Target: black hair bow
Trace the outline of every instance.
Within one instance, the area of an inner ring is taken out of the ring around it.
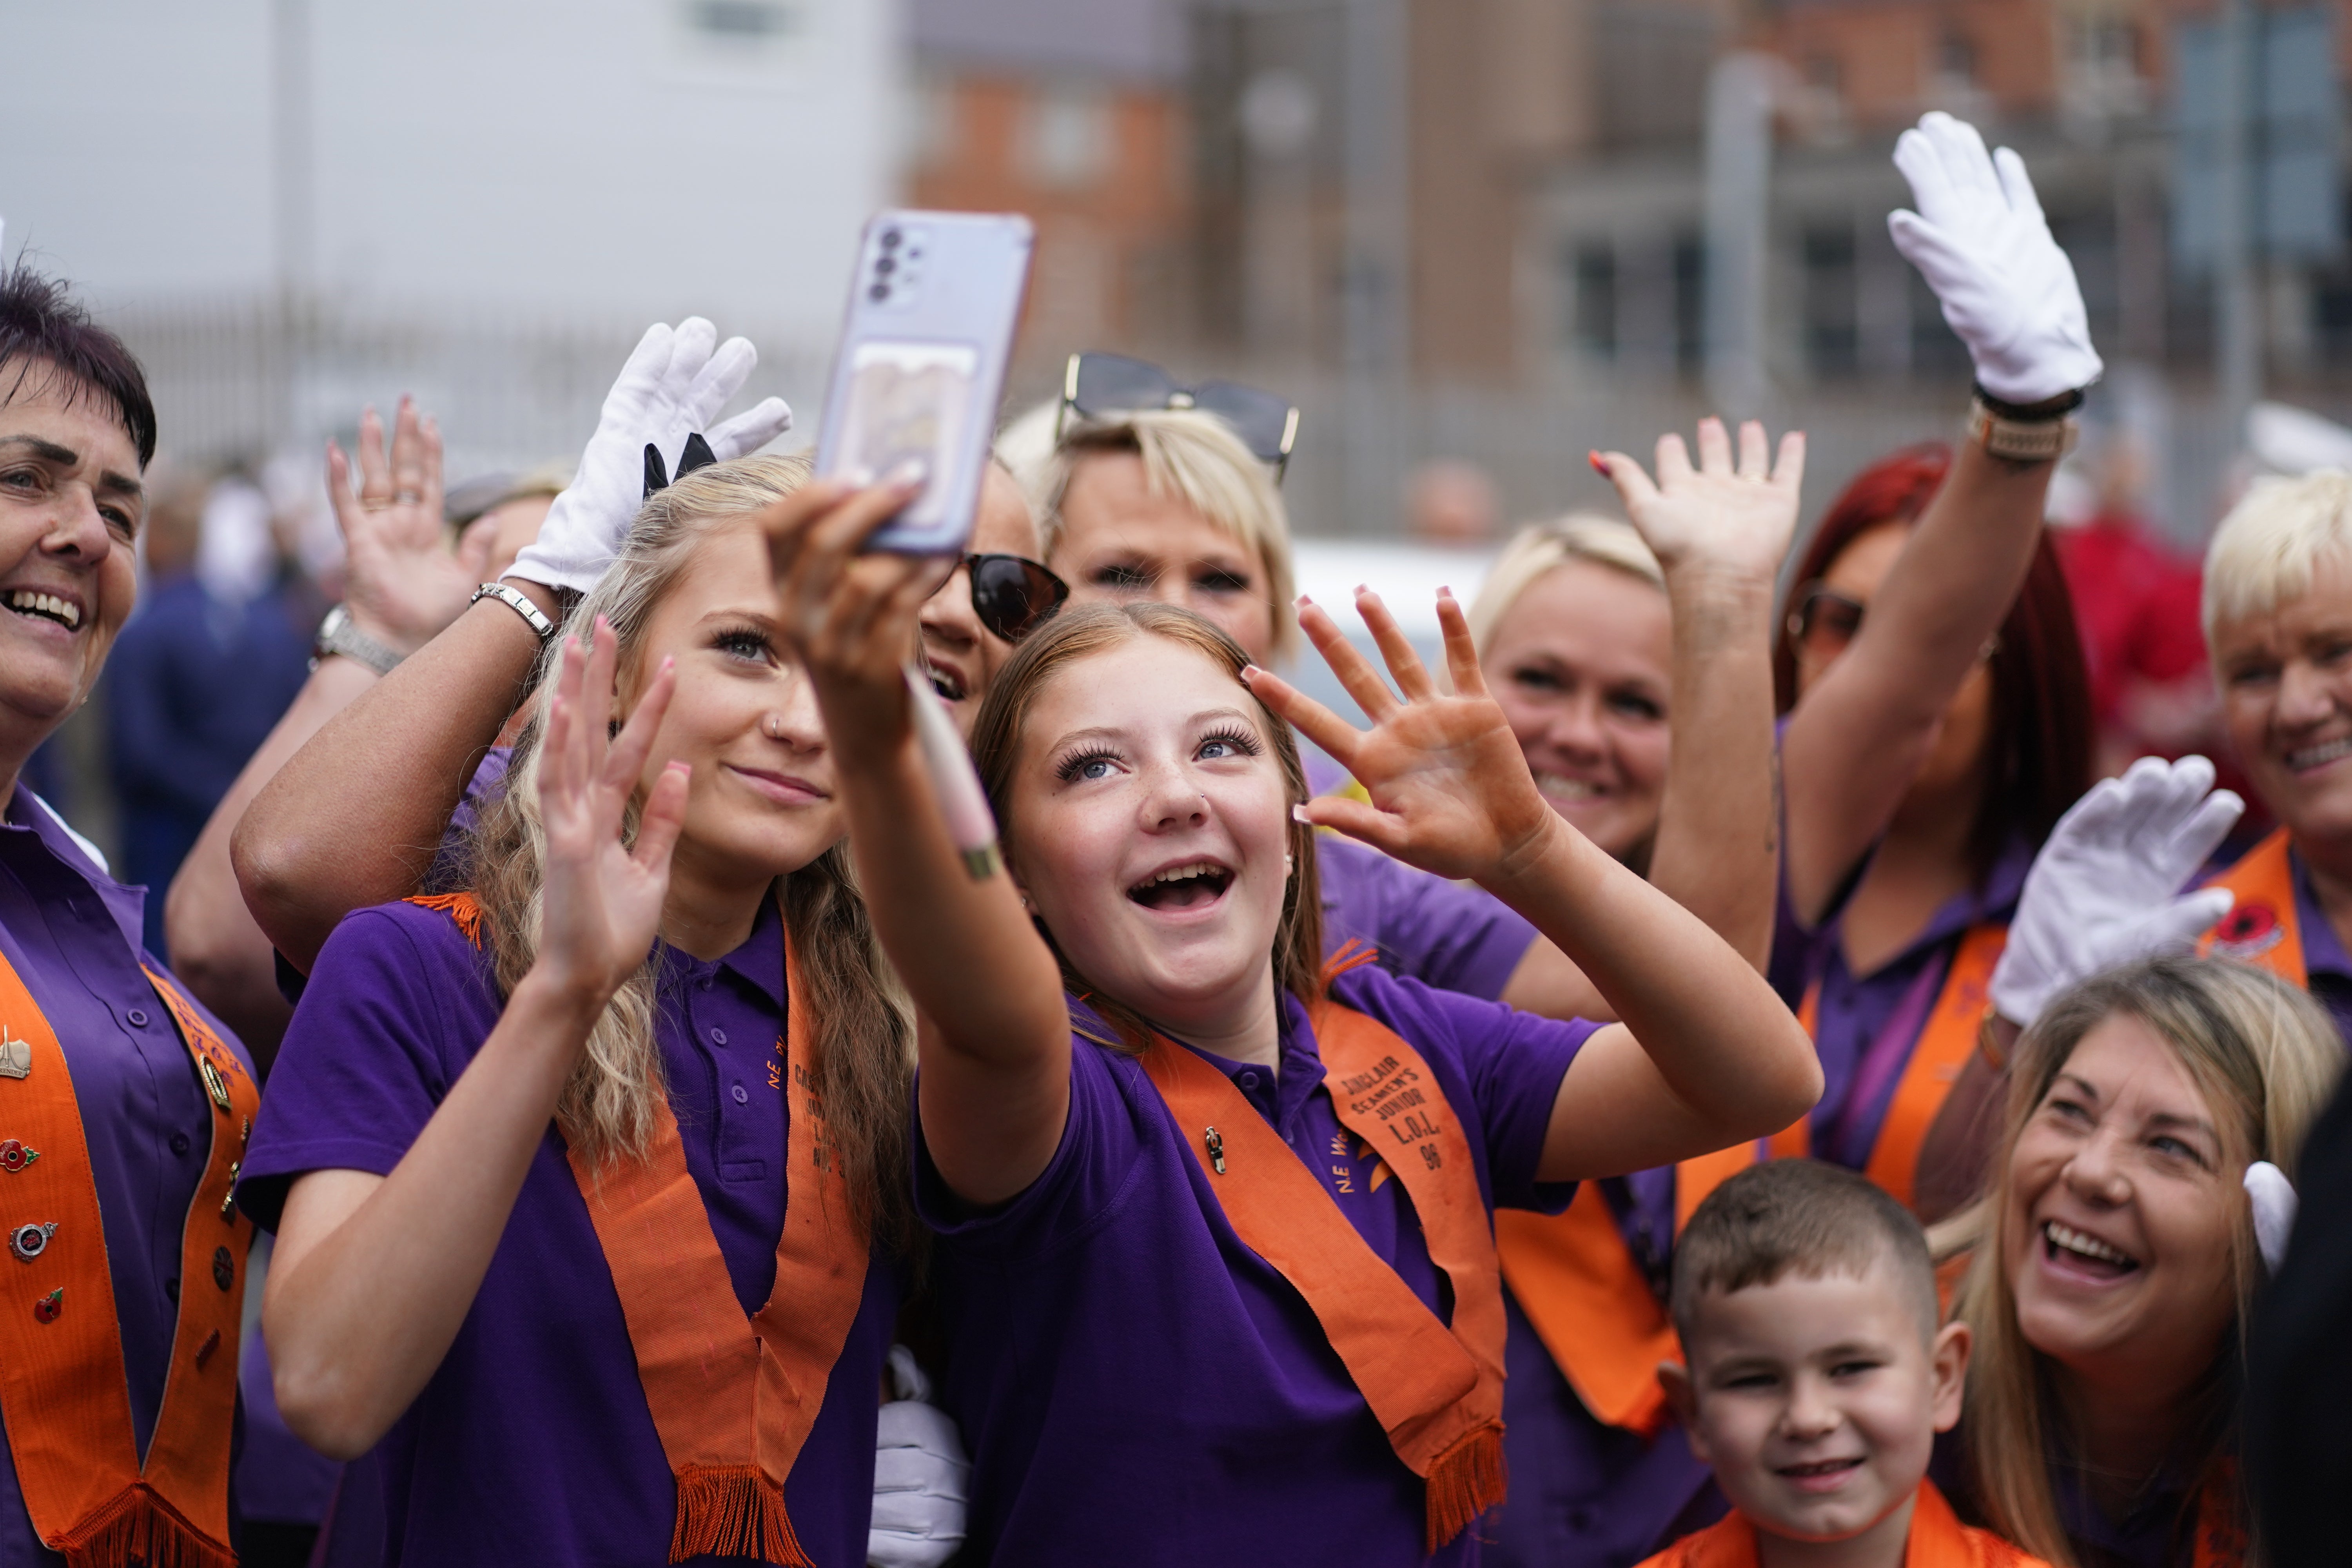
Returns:
[[[713,465],[718,461],[712,449],[700,433],[690,433],[684,445],[678,461],[676,477],[680,479],[697,469]],[[673,479],[666,470],[660,452],[655,443],[647,442],[644,454],[644,497],[647,499],[669,486]]]

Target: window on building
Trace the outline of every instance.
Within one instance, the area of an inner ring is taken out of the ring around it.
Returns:
[[[1704,241],[1698,235],[1685,235],[1675,240],[1672,258],[1675,364],[1684,374],[1697,375],[1705,367],[1706,345],[1706,264]]]
[[[1084,86],[1057,85],[1040,89],[1028,105],[1022,139],[1023,164],[1027,176],[1040,185],[1071,189],[1090,187],[1108,174],[1113,159],[1113,122],[1109,104],[1103,94]]]
[[[1851,223],[1806,228],[1801,239],[1802,311],[1806,363],[1815,377],[1840,378],[1853,375],[1859,365],[1858,299],[1854,232]]]
[[[688,27],[716,43],[762,43],[793,32],[799,21],[795,7],[780,0],[688,0],[684,9]]]
[[[1614,247],[1605,243],[1573,246],[1566,256],[1572,303],[1568,318],[1570,346],[1601,360],[1613,359],[1616,351],[1617,268]]]

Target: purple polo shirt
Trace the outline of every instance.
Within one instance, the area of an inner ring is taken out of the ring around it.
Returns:
[[[1858,1170],[1865,1165],[1895,1089],[1965,932],[1980,922],[2006,923],[2011,917],[2037,847],[2017,837],[2004,848],[1980,888],[1946,901],[1905,949],[1867,975],[1855,975],[1846,963],[1843,940],[1843,902],[1860,879],[1859,870],[1819,926],[1808,928],[1799,920],[1790,898],[1783,867],[1769,978],[1786,1004],[1794,1010],[1815,984],[1820,987],[1814,1041],[1824,1076],[1824,1091],[1810,1120],[1812,1154]]]
[[[144,889],[117,884],[79,847],[20,784],[0,824],[0,952],[37,1004],[67,1056],[101,1216],[135,1434],[143,1452],[160,1409],[176,1320],[183,1227],[209,1155],[215,1114],[169,1012],[141,969]],[[40,1545],[22,1500],[11,1453],[0,1444],[0,1564],[63,1563]],[[198,1011],[251,1072],[253,1064],[232,1033],[199,1004]],[[78,1159],[72,1151],[47,1151],[51,1157]],[[11,1225],[30,1215],[0,1216]]]
[[[388,1564],[656,1565],[665,1562],[675,1517],[675,1488],[636,1372],[617,1292],[559,1137],[551,1124],[530,1164],[509,1224],[457,1339],[425,1389],[380,1445]],[[354,912],[327,942],[284,1041],[246,1164],[239,1199],[261,1224],[274,1228],[292,1176],[327,1167],[390,1173],[489,1033],[502,1010],[487,963],[446,914],[404,902]],[[780,1041],[785,1019],[781,921],[771,900],[744,946],[713,963],[660,946],[656,1036],[688,1162],[745,1312],[767,1299],[784,1215],[787,1121]],[[866,1563],[880,1373],[900,1297],[894,1267],[878,1253],[817,1421],[786,1483],[787,1504],[799,1538],[820,1568],[854,1568]]]
[[[1381,967],[1434,987],[1487,1000],[1496,999],[1538,935],[1533,926],[1484,889],[1416,869],[1360,843],[1325,832],[1316,838],[1327,952],[1353,938],[1378,950]]]
[[[982,1213],[958,1202],[918,1144],[917,1203],[940,1237],[934,1259],[949,1345],[941,1401],[961,1424],[975,1463],[964,1564],[1066,1565],[1331,1563],[1363,1568],[1423,1564],[1424,1487],[1396,1454],[1302,1296],[1237,1237],[1173,1115],[1133,1058],[1075,1037],[1066,1131],[1048,1169],[1018,1198]],[[1339,978],[1336,996],[1391,1026],[1422,1052],[1465,1129],[1486,1203],[1558,1212],[1574,1187],[1536,1179],[1551,1108],[1567,1066],[1596,1025],[1550,1021],[1366,967]],[[1338,1122],[1304,1007],[1286,995],[1279,1074],[1207,1055],[1296,1151],[1365,1240],[1433,1310],[1451,1311],[1404,1189]],[[1475,1525],[1433,1560],[1455,1566],[1479,1561]]]

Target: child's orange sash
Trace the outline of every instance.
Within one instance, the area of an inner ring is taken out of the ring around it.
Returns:
[[[1589,1412],[1606,1424],[1651,1436],[1664,1426],[1669,1410],[1654,1373],[1660,1362],[1680,1359],[1679,1343],[1664,1305],[1628,1248],[1599,1184],[1586,1183],[1567,1212],[1556,1217],[1507,1210],[1495,1215],[1502,1271],[1542,1342]],[[1918,1154],[1932,1122],[1975,1045],[1991,975],[2006,940],[2005,926],[1981,925],[1966,933],[1889,1103],[1864,1173],[1909,1205]],[[1675,1224],[1677,1234],[1702,1200],[1727,1178],[1759,1158],[1804,1156],[1810,1148],[1809,1121],[1801,1121],[1763,1144],[1744,1144],[1680,1163],[1675,1169]],[[1810,1037],[1816,1031],[1818,985],[1805,996],[1798,1016]]]
[[[2047,1568],[2046,1564],[1990,1532],[1963,1525],[1932,1481],[1923,1480],[1916,1492],[1903,1568]],[[1685,1538],[1641,1564],[1641,1568],[1759,1568],[1756,1527],[1737,1510],[1716,1524]]]
[[[2232,907],[2200,942],[2200,952],[2263,967],[2300,989],[2308,987],[2287,829],[2280,828],[2206,886],[2230,889],[2236,896]]]
[[[1426,1548],[1433,1552],[1506,1496],[1501,1442],[1506,1322],[1493,1240],[1465,1131],[1425,1061],[1411,1044],[1374,1018],[1334,1003],[1318,1009],[1315,1035],[1339,1121],[1383,1154],[1413,1205],[1432,1258],[1451,1280],[1455,1303],[1450,1331],[1363,1240],[1315,1175],[1221,1070],[1165,1038],[1153,1039],[1142,1060],[1237,1234],[1302,1294],[1403,1462],[1426,1482]]]
[[[0,959],[0,1039],[6,1050],[0,1088],[0,1220],[14,1256],[0,1262],[14,1289],[0,1289],[0,1411],[26,1510],[40,1539],[75,1568],[120,1568],[134,1560],[182,1568],[232,1568],[226,1502],[245,1267],[252,1226],[231,1205],[232,1187],[259,1098],[251,1076],[168,977],[150,968],[147,977],[176,1023],[211,1107],[209,1156],[183,1226],[177,1318],[163,1402],[143,1462],[136,1443],[100,1205],[67,1057],[29,992],[5,959]]]
[[[790,1568],[809,1568],[786,1511],[783,1484],[822,1408],[828,1381],[860,1306],[867,1268],[867,1239],[854,1215],[843,1171],[826,1133],[803,984],[786,945],[788,1123],[786,1157],[787,1210],[771,1295],[755,1317],[746,1320],[686,1159],[667,1098],[657,1100],[654,1132],[645,1157],[592,1170],[576,1151],[569,1156],[621,1301],[643,1388],[679,1493],[670,1562],[706,1553],[751,1557]],[[446,909],[464,929],[478,929],[478,911],[465,895],[418,901]]]

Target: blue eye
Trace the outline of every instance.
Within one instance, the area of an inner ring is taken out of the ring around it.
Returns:
[[[1261,753],[1263,748],[1257,738],[1238,729],[1215,731],[1202,738],[1196,754],[1201,760],[1225,760],[1239,756],[1255,756]]]
[[[1083,781],[1097,782],[1110,776],[1118,763],[1118,757],[1109,751],[1097,750],[1072,754],[1055,766],[1055,777],[1065,784]]]
[[[719,631],[712,637],[710,645],[713,649],[731,658],[756,663],[767,663],[773,654],[770,640],[763,633],[750,627],[730,627]]]

